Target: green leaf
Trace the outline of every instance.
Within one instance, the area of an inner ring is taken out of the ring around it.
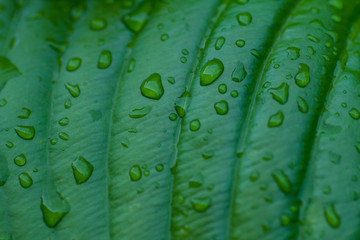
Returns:
[[[360,233],[359,207],[360,109],[360,0],[334,0],[82,0],[78,1],[28,0],[0,0],[0,239],[42,240],[87,239],[152,239],[156,240],[175,239],[199,240],[220,239],[305,239],[348,240],[357,239]]]

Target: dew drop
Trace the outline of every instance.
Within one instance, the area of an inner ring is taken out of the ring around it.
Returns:
[[[194,175],[190,178],[189,183],[189,187],[193,188],[197,188],[202,186],[204,181],[204,176],[200,173],[198,173]]]
[[[255,170],[250,174],[249,178],[251,182],[254,182],[258,180],[260,176],[260,175],[259,171]]]
[[[165,33],[160,36],[160,40],[164,42],[165,41],[169,38],[169,35],[166,33]]]
[[[268,126],[269,128],[278,127],[282,125],[284,118],[284,114],[280,111],[278,111],[278,112],[270,116],[268,122]]]
[[[339,228],[341,223],[341,220],[335,209],[334,205],[332,203],[324,208],[324,214],[326,221],[329,225],[330,227],[335,228]]]
[[[280,217],[280,222],[282,226],[286,226],[290,225],[291,221],[291,218],[289,214],[286,213],[284,214]]]
[[[214,104],[214,108],[215,108],[217,114],[222,115],[224,115],[228,113],[228,103],[224,100],[217,102]]]
[[[84,158],[85,157],[80,156],[74,160],[71,165],[73,171],[73,175],[77,184],[81,184],[86,182],[90,178],[92,174],[94,169],[93,165]]]
[[[18,178],[19,180],[20,185],[24,188],[29,188],[33,183],[33,181],[31,177],[28,173],[24,172],[20,174]]]
[[[111,65],[112,61],[112,56],[111,52],[107,50],[103,50],[100,55],[98,61],[98,65],[96,66],[100,69],[105,69],[109,67]]]
[[[158,100],[162,97],[164,93],[164,89],[162,84],[161,77],[158,73],[155,73],[151,75],[146,79],[144,80],[140,88],[141,92],[143,96],[151,99]]]
[[[237,95],[239,95],[237,90],[233,90],[232,92],[231,90],[231,94],[230,92],[231,97],[235,98],[239,96]]]
[[[245,41],[243,40],[237,40],[235,43],[237,47],[241,48],[245,46]]]
[[[224,37],[220,37],[216,40],[215,44],[215,48],[216,50],[220,50],[223,46],[225,42],[225,38]]]
[[[295,47],[288,47],[287,50],[287,54],[289,59],[291,60],[295,60],[299,58],[300,56],[300,49]]]
[[[60,124],[58,125],[65,126],[69,124],[69,118],[67,117],[63,117],[65,118],[60,119],[58,123]]]
[[[204,212],[211,207],[211,199],[208,197],[204,197],[202,198],[193,198],[191,199],[191,203],[193,207],[194,210],[198,212]]]
[[[17,125],[19,126],[15,127],[15,131],[19,137],[25,140],[30,140],[34,138],[35,134],[35,128],[33,126],[29,126]]]
[[[21,112],[18,116],[18,118],[24,119],[28,119],[29,118],[31,114],[31,110],[25,107],[23,107]]]
[[[350,117],[351,117],[356,120],[360,119],[360,113],[358,109],[354,108],[352,108],[349,112]]]
[[[272,177],[273,177],[276,183],[281,191],[286,194],[290,193],[292,189],[292,186],[290,181],[288,177],[283,170],[276,170],[273,174],[272,172]]]
[[[164,165],[160,163],[156,165],[155,168],[157,172],[160,172],[164,170]]]
[[[177,120],[177,114],[175,113],[171,113],[169,116],[169,120],[173,121]]]
[[[330,6],[337,10],[342,10],[343,8],[343,4],[342,0],[329,0],[328,2]]]
[[[310,81],[309,66],[305,64],[301,63],[300,62],[298,72],[295,77],[295,81],[298,86],[302,88],[306,87],[309,83]]]
[[[133,109],[129,114],[130,117],[136,119],[136,118],[140,118],[144,117],[151,112],[151,106],[147,106],[142,108],[137,109]]]
[[[247,74],[247,73],[243,64],[242,63],[238,63],[238,65],[234,70],[231,75],[232,81],[237,82],[241,82],[246,78]]]
[[[321,42],[319,41],[321,40],[316,37],[310,34],[308,34],[307,37],[309,40],[315,43]]]
[[[281,85],[275,88],[270,88],[270,92],[274,100],[281,104],[286,104],[288,100],[289,90],[289,85],[287,83],[283,82]]]
[[[213,59],[209,61],[202,67],[200,74],[200,85],[202,86],[206,86],[211,84],[220,77],[224,70],[224,66],[222,62],[218,59]]]
[[[140,166],[138,165],[133,165],[130,169],[129,174],[131,181],[136,181],[140,180],[142,176],[142,172]]]
[[[65,215],[69,213],[70,209],[68,202],[64,200],[60,194],[60,193],[48,189],[48,190],[43,191],[41,198],[41,203],[40,207],[43,215],[43,219],[44,221],[47,226],[52,228],[59,224]]]
[[[107,25],[107,23],[105,19],[101,17],[97,17],[93,18],[90,22],[90,29],[94,30],[95,31],[99,31],[105,29]]]
[[[14,159],[14,163],[19,166],[23,166],[25,165],[27,160],[24,154],[21,154],[17,155]]]
[[[7,100],[3,98],[4,99],[0,99],[0,107],[3,107],[7,105]]]
[[[298,97],[297,100],[297,104],[299,111],[303,113],[307,113],[308,111],[308,106],[306,102],[302,97]]]
[[[136,60],[133,58],[131,58],[129,62],[128,68],[127,71],[128,72],[130,73],[134,71],[136,64]]]
[[[68,64],[67,62],[66,70],[70,72],[72,72],[76,70],[80,67],[82,60],[80,58],[76,57],[74,58],[69,59]]]
[[[75,85],[68,83],[67,84],[66,82],[65,87],[69,92],[71,96],[75,98],[78,97],[79,97],[80,93],[80,88],[78,84],[73,84]]]
[[[136,33],[140,32],[145,25],[149,18],[149,14],[151,10],[151,1],[144,1],[144,2],[138,5],[138,7],[128,14],[123,17],[122,21],[127,28],[132,31]]]
[[[64,103],[64,104],[65,109],[67,109],[71,108],[72,102],[71,104],[71,99],[67,99]]]
[[[190,130],[193,131],[198,131],[200,129],[201,125],[200,121],[197,119],[193,120],[190,122]]]
[[[250,13],[246,12],[245,13],[241,13],[237,15],[237,20],[240,25],[243,26],[249,25],[252,21],[252,17]]]
[[[60,132],[58,135],[60,139],[65,140],[63,141],[67,141],[69,139],[69,135],[68,134],[64,132]]]

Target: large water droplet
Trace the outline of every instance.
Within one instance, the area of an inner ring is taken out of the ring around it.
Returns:
[[[227,101],[223,100],[218,102],[217,101],[214,105],[214,109],[215,108],[217,114],[222,115],[224,115],[228,113],[228,107],[229,109]]]
[[[19,126],[15,127],[15,131],[19,137],[20,137],[25,140],[30,140],[34,138],[35,134],[35,128],[33,126],[29,126],[17,125]]]
[[[242,26],[245,26],[251,23],[252,21],[252,17],[250,13],[246,12],[245,13],[241,13],[236,16],[239,24]]]
[[[75,98],[79,96],[80,94],[80,88],[78,84],[73,84],[75,85],[68,83],[67,84],[66,82],[65,87],[69,92],[71,96]]]
[[[69,60],[66,67],[67,71],[72,72],[76,70],[80,67],[82,60],[80,58],[77,57],[73,58],[69,59]]]
[[[21,154],[17,155],[14,159],[14,163],[19,166],[23,166],[25,165],[27,160],[24,154]]]
[[[287,194],[291,192],[292,188],[292,185],[288,177],[283,170],[276,170],[273,174],[272,172],[272,177],[273,177],[276,183],[281,191]]]
[[[19,180],[20,185],[24,188],[29,188],[33,183],[33,181],[31,177],[28,173],[24,172],[20,174],[18,178]]]
[[[278,112],[270,116],[269,120],[268,121],[268,127],[272,128],[274,127],[278,127],[282,125],[284,118],[284,114],[280,111],[278,111]]]
[[[96,66],[100,69],[105,69],[109,67],[111,65],[112,61],[112,56],[111,52],[107,50],[103,50],[100,55],[98,61],[98,65]]]
[[[298,86],[302,88],[306,87],[309,83],[310,81],[309,66],[305,64],[301,63],[300,62],[298,72],[295,77],[295,81]]]
[[[143,1],[138,7],[128,14],[123,17],[122,21],[128,29],[136,33],[137,33],[142,30],[149,18],[149,14],[151,10],[151,1]]]
[[[85,157],[80,156],[74,160],[71,165],[73,172],[74,177],[77,184],[81,184],[85,182],[90,178],[92,174],[94,169],[93,165],[84,158]]]
[[[151,106],[145,106],[145,107],[137,109],[133,109],[129,114],[130,117],[136,119],[136,118],[140,118],[144,117],[151,112],[152,108]]]
[[[158,73],[151,74],[148,78],[144,80],[140,88],[142,95],[148,98],[158,100],[162,97],[164,93],[164,89],[162,84],[161,77]]]
[[[192,198],[191,201],[192,205],[194,209],[195,210],[199,212],[204,212],[211,207],[211,199],[208,197],[203,197],[201,198]]]
[[[289,85],[287,83],[283,82],[281,85],[275,88],[270,88],[270,92],[272,95],[273,99],[280,103],[280,104],[284,104],[287,103],[288,99],[289,91]]]
[[[209,61],[202,67],[200,74],[200,84],[201,86],[205,86],[209,85],[219,78],[223,72],[224,70],[224,66],[222,62],[218,59],[213,59]]]
[[[334,205],[332,203],[324,208],[324,215],[327,222],[332,228],[336,228],[340,227],[341,221],[341,220],[335,209]]]
[[[43,215],[43,219],[45,223],[47,226],[52,228],[56,226],[70,210],[70,207],[67,201],[64,200],[60,194],[52,189],[47,189],[43,191],[41,198],[41,203],[40,207]]]
[[[130,169],[129,174],[131,181],[137,181],[141,179],[142,175],[142,171],[139,165],[133,165]]]

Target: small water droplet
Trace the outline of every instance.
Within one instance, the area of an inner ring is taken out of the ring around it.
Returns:
[[[129,62],[128,68],[127,71],[128,72],[130,73],[134,71],[136,64],[136,62],[134,58],[131,58]]]
[[[198,131],[200,129],[201,125],[200,121],[197,119],[193,120],[190,122],[190,130],[193,131]]]
[[[288,194],[290,193],[292,189],[292,185],[288,177],[283,170],[276,170],[273,174],[272,172],[272,176],[274,179],[279,188],[283,193]]]
[[[341,220],[335,209],[334,205],[332,204],[328,204],[324,209],[324,215],[326,220],[330,227],[335,228],[339,228],[341,223]]]
[[[152,107],[151,106],[147,106],[142,108],[137,109],[133,109],[129,114],[130,117],[135,119],[137,118],[141,118],[145,116],[151,112]]]
[[[20,137],[25,140],[30,140],[34,138],[35,134],[35,128],[33,126],[29,126],[17,125],[19,126],[15,127],[15,131],[19,137]]]
[[[80,93],[80,88],[78,84],[73,84],[75,85],[68,83],[67,84],[66,82],[65,87],[69,92],[71,96],[75,98],[78,97],[79,97]]]
[[[158,100],[162,97],[164,93],[164,89],[162,84],[161,77],[158,73],[155,73],[151,75],[146,79],[144,80],[140,88],[142,95],[146,97],[151,99]]]
[[[187,58],[183,56],[181,57],[180,58],[180,62],[182,63],[186,63],[187,62]]]
[[[142,176],[142,172],[140,166],[138,165],[133,165],[130,169],[129,174],[131,181],[136,181],[140,180]]]
[[[68,134],[64,132],[60,132],[58,135],[60,139],[65,140],[63,141],[67,141],[69,139],[69,135]]]
[[[243,40],[237,40],[235,43],[237,47],[241,48],[245,46],[245,41]]]
[[[69,118],[67,117],[65,117],[59,120],[59,125],[64,126],[68,125],[69,123]]]
[[[315,43],[321,42],[319,41],[321,40],[316,37],[310,34],[308,34],[307,37],[309,40]]]
[[[169,118],[172,122],[173,121],[177,120],[177,114],[175,113],[171,113],[169,116]]]
[[[91,29],[95,31],[99,31],[105,29],[107,25],[106,19],[105,19],[101,17],[97,17],[93,18],[90,22],[90,29]]]
[[[7,100],[3,98],[4,99],[0,99],[0,107],[3,107],[7,105]]]
[[[90,178],[92,174],[94,169],[93,165],[84,158],[85,157],[80,156],[74,160],[71,165],[73,171],[73,175],[77,184],[81,184],[86,182]]]
[[[295,81],[298,86],[302,88],[304,88],[308,85],[310,81],[309,66],[305,64],[301,63],[300,62],[298,72],[295,77]]]
[[[278,127],[282,125],[284,118],[284,114],[280,111],[278,111],[278,112],[270,116],[268,122],[268,127],[272,128],[274,127]]]
[[[206,86],[211,84],[220,77],[224,70],[224,66],[222,62],[218,59],[213,59],[209,61],[202,67],[200,74],[200,85],[202,86]]]
[[[287,213],[283,214],[280,218],[280,222],[282,226],[286,226],[290,225],[291,222],[291,218],[289,214]]]
[[[221,36],[221,37],[218,38],[215,43],[215,48],[216,50],[220,50],[221,49],[225,42],[225,38]]]
[[[259,171],[255,170],[252,172],[251,173],[249,177],[250,181],[254,182],[258,180],[260,176],[260,175]]]
[[[143,1],[142,3],[138,5],[138,7],[126,15],[122,18],[122,21],[127,28],[132,31],[136,33],[140,32],[145,25],[149,18],[149,14],[151,10],[151,1]]]
[[[33,183],[33,181],[31,177],[28,173],[24,172],[20,174],[18,178],[19,180],[20,185],[24,188],[29,188]]]
[[[358,109],[354,108],[352,108],[349,112],[349,114],[352,118],[356,120],[360,119],[360,113]]]
[[[23,166],[25,165],[27,160],[24,154],[21,154],[17,155],[14,159],[14,163],[19,166]]]
[[[200,187],[202,186],[204,181],[204,176],[200,173],[198,173],[194,175],[190,178],[189,183],[189,187],[194,188]]]
[[[191,201],[192,205],[194,210],[198,212],[204,212],[211,207],[211,199],[208,197],[204,197],[200,198],[192,198]]]
[[[287,54],[289,59],[291,60],[295,60],[299,58],[300,56],[300,49],[296,47],[288,47],[287,50]]]
[[[214,108],[215,108],[217,114],[222,115],[224,115],[228,113],[228,103],[224,100],[217,102],[214,104]]]
[[[109,67],[111,65],[112,61],[112,56],[111,52],[107,50],[103,50],[100,54],[98,61],[98,63],[97,67],[100,69],[105,69]]]
[[[169,38],[169,35],[166,33],[165,33],[160,36],[160,40],[164,42],[165,41]]]
[[[218,89],[219,93],[224,94],[227,92],[227,85],[225,84],[220,84],[218,87]]]
[[[297,100],[297,104],[299,111],[303,113],[307,113],[308,111],[308,106],[306,102],[302,97],[298,97]]]
[[[246,78],[247,74],[247,73],[243,64],[242,63],[238,63],[238,65],[234,70],[231,75],[232,81],[237,82],[241,82]]]
[[[182,49],[181,53],[184,55],[188,55],[189,53],[190,52],[186,49]]]
[[[240,13],[236,16],[237,18],[238,23],[242,26],[244,26],[249,25],[252,21],[252,17],[250,13],[246,12],[244,13]]]
[[[155,168],[157,172],[160,172],[164,170],[164,165],[160,163],[156,165]]]
[[[11,148],[15,146],[14,145],[11,141],[7,141],[7,143],[5,144],[7,148]]]
[[[29,118],[31,114],[31,110],[25,107],[23,107],[21,112],[18,116],[18,118],[24,119],[28,119]]]
[[[80,66],[82,61],[80,58],[77,57],[69,59],[68,64],[67,62],[66,70],[70,72],[76,71]]]
[[[71,99],[67,99],[64,103],[64,104],[65,109],[67,109],[71,108],[72,102],[71,104]]]
[[[289,90],[289,85],[287,83],[283,82],[281,85],[275,88],[270,88],[270,92],[274,100],[281,104],[286,104],[288,100]]]

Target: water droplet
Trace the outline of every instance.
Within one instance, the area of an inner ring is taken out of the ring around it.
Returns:
[[[335,22],[336,23],[341,23],[342,21],[342,20],[341,16],[335,14],[331,16],[331,20]]]
[[[202,67],[200,74],[200,84],[201,86],[205,86],[209,85],[219,78],[223,72],[224,70],[224,66],[222,62],[218,59],[213,59],[209,61]]]
[[[190,122],[190,130],[193,131],[198,131],[200,129],[201,125],[200,121],[197,119],[193,120]]]
[[[302,97],[298,97],[297,100],[297,104],[299,111],[303,113],[307,113],[308,111],[308,106],[306,102]]]
[[[175,105],[175,109],[179,117],[182,118],[184,117],[186,113],[184,108],[183,107],[179,105]]]
[[[245,41],[243,40],[238,40],[235,42],[236,46],[239,46],[237,47],[241,48],[245,46]]]
[[[64,126],[68,125],[69,123],[69,118],[67,117],[65,117],[59,120],[59,125]]]
[[[295,60],[299,58],[300,56],[300,49],[295,47],[288,47],[287,50],[287,54],[289,59],[291,60]]]
[[[187,58],[183,56],[181,57],[180,58],[180,62],[182,63],[186,63],[187,62]]]
[[[255,170],[250,174],[249,178],[251,182],[252,181],[253,182],[258,180],[260,176],[260,175],[259,171]]]
[[[225,84],[220,84],[218,87],[218,89],[219,93],[224,94],[227,92],[227,85]]]
[[[112,61],[112,56],[111,52],[107,50],[103,50],[100,55],[98,61],[98,65],[96,66],[100,69],[105,69],[109,67],[111,65]]]
[[[31,114],[31,110],[25,107],[23,107],[21,112],[18,116],[18,118],[24,119],[28,119],[29,118]]]
[[[76,70],[80,67],[82,60],[80,58],[77,57],[73,58],[69,59],[69,60],[66,67],[67,71],[72,72]]]
[[[270,92],[274,100],[281,104],[283,104],[287,103],[288,99],[289,91],[289,85],[287,83],[283,82],[281,85],[275,88],[272,88],[271,87]]]
[[[7,141],[6,145],[5,143],[6,147],[10,148],[14,147],[14,145],[11,141]]]
[[[224,115],[228,113],[228,103],[224,100],[217,102],[214,104],[214,108],[215,108],[217,114],[222,115]]]
[[[134,58],[131,58],[129,62],[128,68],[127,71],[128,72],[130,73],[134,71],[136,64],[136,62]]]
[[[17,125],[19,126],[15,127],[15,131],[19,137],[20,137],[25,140],[30,140],[34,138],[35,134],[35,128],[33,126],[29,126]]]
[[[166,41],[169,37],[170,36],[166,33],[165,33],[161,35],[160,38],[161,41]]]
[[[133,165],[130,170],[129,173],[131,181],[136,181],[140,180],[142,176],[142,172],[140,166],[138,165]]]
[[[339,215],[337,213],[333,204],[330,204],[324,208],[324,215],[326,220],[330,227],[335,228],[336,228],[340,227],[341,221]]]
[[[8,80],[15,78],[21,75],[21,73],[18,69],[8,58],[0,56],[0,76],[1,80],[0,85],[0,89],[2,89],[4,87]]]
[[[95,31],[99,31],[105,29],[107,25],[107,23],[105,19],[101,17],[97,17],[93,18],[90,22],[90,29],[94,30]]]
[[[176,83],[175,78],[173,77],[168,77],[167,80],[171,85],[172,83],[172,85]]]
[[[328,2],[330,6],[337,10],[342,10],[343,8],[343,2],[340,0],[329,0],[329,2]]]
[[[155,73],[151,75],[146,79],[144,80],[140,88],[142,95],[146,97],[151,99],[158,100],[162,97],[164,93],[164,89],[162,84],[161,77],[158,73]]]
[[[151,1],[143,1],[142,3],[138,5],[138,7],[128,14],[123,17],[122,21],[127,28],[132,31],[136,33],[140,32],[145,25],[149,18],[149,14],[151,10]]]
[[[291,221],[291,218],[289,214],[286,213],[284,214],[280,217],[280,221],[282,226],[286,226],[290,225]]]
[[[241,13],[236,16],[237,18],[238,23],[242,26],[244,26],[249,25],[252,21],[252,17],[250,13],[246,12],[245,13]]]
[[[130,117],[135,119],[137,118],[141,118],[145,116],[151,112],[152,108],[151,106],[147,106],[142,108],[137,109],[133,109],[129,114]]]
[[[80,93],[80,88],[78,84],[73,84],[75,85],[68,83],[67,84],[66,82],[65,87],[69,92],[71,96],[75,98],[78,97],[79,97]]]
[[[86,182],[90,178],[92,174],[94,169],[93,165],[84,158],[85,157],[80,156],[74,160],[71,165],[73,171],[73,175],[77,184],[81,184]]]
[[[64,104],[65,109],[67,109],[71,108],[72,102],[71,104],[71,99],[67,99],[64,103]]]
[[[68,134],[64,132],[60,132],[58,135],[60,139],[65,140],[63,141],[67,141],[69,139],[69,135]]]
[[[189,187],[194,188],[200,187],[202,186],[204,181],[204,176],[200,173],[196,173],[198,174],[193,175],[189,181]]]
[[[298,72],[295,77],[295,81],[298,86],[302,88],[306,87],[309,83],[310,81],[309,66],[305,64],[301,63],[300,62]]]
[[[186,49],[182,49],[181,53],[184,55],[188,55],[189,53],[190,52]]]
[[[169,116],[169,118],[172,122],[173,121],[177,120],[177,114],[175,113],[171,113]]]
[[[45,223],[47,226],[52,228],[59,224],[60,222],[66,214],[70,211],[70,207],[67,201],[65,201],[59,193],[50,189],[46,189],[48,190],[43,191],[41,198],[41,203],[40,207],[43,215],[43,219]]]
[[[251,55],[252,55],[257,58],[260,58],[261,56],[260,52],[256,49],[251,49],[250,51]]]
[[[4,99],[0,99],[0,107],[3,107],[7,105],[7,100],[3,98]]]
[[[211,199],[208,197],[205,197],[201,198],[192,198],[191,201],[194,211],[195,209],[198,212],[204,212],[211,207]]]
[[[360,117],[360,113],[358,109],[354,108],[352,108],[349,112],[349,114],[353,119],[358,120]]]
[[[160,163],[156,165],[155,168],[157,172],[160,172],[164,170],[164,165]]]
[[[220,37],[216,40],[215,44],[215,48],[216,50],[220,50],[224,44],[225,43],[225,39],[224,37]]]
[[[209,151],[204,151],[206,152],[202,153],[202,157],[207,160],[207,159],[211,159],[214,155],[214,152],[211,150],[207,150]]]
[[[246,78],[247,74],[247,73],[243,64],[242,63],[238,63],[238,67],[235,68],[231,75],[232,81],[237,82],[241,82]]]
[[[31,177],[28,173],[24,172],[20,174],[18,178],[19,180],[20,185],[24,188],[29,188],[33,183],[33,181]]]
[[[24,154],[21,154],[17,155],[14,159],[14,163],[19,166],[23,166],[25,165],[27,160]]]
[[[309,40],[315,43],[321,42],[319,41],[321,40],[316,37],[310,34],[308,34],[307,37]]]
[[[274,127],[278,127],[282,125],[284,118],[284,114],[280,111],[278,111],[278,112],[270,116],[269,120],[268,121],[268,127],[272,128]]]
[[[144,176],[149,176],[150,175],[150,171],[149,170],[145,170],[144,172]]]
[[[292,189],[292,185],[288,177],[283,170],[276,170],[273,174],[272,172],[272,177],[273,177],[276,183],[281,191],[286,194],[290,193]]]

